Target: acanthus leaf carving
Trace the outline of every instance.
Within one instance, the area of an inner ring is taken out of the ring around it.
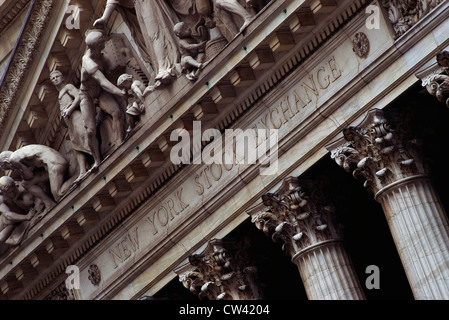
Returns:
[[[310,194],[299,184],[307,182],[300,182],[297,178],[291,177],[284,180],[283,184],[276,193],[269,193],[262,196],[264,209],[258,210],[249,213],[257,228],[261,230],[275,241],[281,240],[283,244],[283,250],[291,256],[315,244],[329,240],[337,240],[341,239],[341,233],[339,225],[335,222],[335,209],[332,205],[328,204],[318,190],[313,190]]]
[[[248,265],[250,262],[248,256],[243,252],[247,249],[244,244],[214,239],[209,242],[205,250],[200,254],[194,254],[189,257],[189,263],[176,270],[180,280],[186,288],[203,300],[256,300],[261,298],[261,294],[258,289],[256,280],[257,270],[254,266]]]
[[[364,186],[371,192],[375,194],[379,190],[395,181],[411,176],[421,174],[425,174],[425,169],[418,154],[420,144],[420,140],[410,138],[408,130],[399,121],[394,130],[388,120],[386,119],[383,110],[375,109],[370,111],[364,121],[358,126],[348,127],[343,129],[343,138],[333,146],[330,147],[331,157],[340,166],[355,177],[364,179]]]
[[[408,31],[412,27],[420,20],[442,2],[444,0],[382,0],[382,5],[387,9],[388,13],[388,18],[393,27],[395,34],[395,38],[398,38]]]

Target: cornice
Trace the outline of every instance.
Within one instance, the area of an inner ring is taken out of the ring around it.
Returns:
[[[321,32],[317,32],[314,37],[292,51],[291,56],[276,64],[270,75],[260,82],[255,90],[250,94],[246,92],[246,98],[242,99],[238,106],[231,104],[233,111],[228,113],[229,114],[216,125],[221,131],[231,126],[246,113],[258,104],[261,99],[275,88],[281,82],[300,66],[320,47],[328,40],[367,3],[364,1],[358,1],[358,6],[347,9],[350,11],[344,12],[345,19],[336,19],[323,26]],[[114,216],[110,215],[108,217],[109,221],[102,222],[102,227],[98,227],[95,232],[89,232],[89,238],[84,237],[76,252],[66,254],[61,262],[51,268],[54,272],[48,272],[46,277],[37,283],[31,291],[22,298],[31,299],[43,289],[60,274],[64,272],[65,266],[78,260],[118,226],[129,216],[148,200],[164,185],[179,172],[178,168],[171,168],[157,176],[153,176],[150,184],[144,188],[140,188],[140,192],[134,193],[132,198],[128,199],[128,204],[120,206]],[[64,212],[70,209],[68,203],[71,201],[66,201],[67,208],[59,206],[59,212]],[[242,46],[243,41],[234,42],[234,47]],[[143,127],[142,132],[149,128]],[[39,1],[44,3],[51,1]],[[108,174],[108,177],[113,176]]]
[[[35,52],[39,44],[48,21],[51,15],[55,0],[37,0],[30,6],[30,12],[25,25],[15,49],[4,77],[0,85],[0,136],[4,134],[5,125],[8,119],[10,112],[13,107],[16,96],[23,87],[26,73],[32,63]]]
[[[8,26],[21,12],[30,2],[31,4],[31,0],[6,0],[0,7],[0,35]]]

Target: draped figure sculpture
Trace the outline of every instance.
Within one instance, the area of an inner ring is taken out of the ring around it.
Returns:
[[[177,76],[175,63],[179,60],[179,54],[176,41],[172,32],[173,27],[177,21],[177,17],[166,1],[162,0],[154,0],[150,2],[143,0],[107,0],[106,7],[102,17],[94,23],[94,27],[103,28],[109,20],[114,10],[118,10],[129,27],[137,44],[144,41],[144,45],[140,45],[142,51],[147,57],[155,72],[155,82],[165,84],[170,83]],[[139,28],[137,28],[136,21],[138,22]],[[132,8],[136,9],[133,12]],[[138,13],[135,19],[136,12]]]
[[[64,76],[60,71],[56,70],[50,74],[50,80],[57,89],[59,93],[58,100],[59,100],[61,117],[68,128],[68,135],[77,161],[79,174],[75,182],[76,183],[82,179],[88,174],[86,154],[91,154],[89,149],[87,132],[84,126],[82,115],[79,105],[80,102],[79,91],[75,86],[69,83],[64,85]]]

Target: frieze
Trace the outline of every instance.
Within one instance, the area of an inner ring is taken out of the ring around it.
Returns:
[[[231,180],[236,176],[229,174],[231,166],[221,166],[213,165],[204,167],[194,176],[199,178],[195,181],[190,181],[186,188],[181,187],[178,191],[178,197],[181,201],[176,202],[176,193],[172,194],[171,201],[167,200],[164,209],[158,209],[159,213],[155,214],[156,208],[154,208],[152,219],[153,225],[147,220],[147,229],[151,230],[148,234],[154,233],[156,229],[156,235],[165,234],[164,227],[169,228],[175,223],[182,223],[177,217],[188,215],[184,211],[188,209],[194,211],[191,201],[196,201],[194,197],[190,197],[190,192],[195,192],[198,197],[202,193],[202,201],[206,201],[210,199],[211,193],[217,191],[217,186],[221,185],[225,176]],[[331,85],[342,77],[343,68],[338,68],[338,61],[335,59],[326,62],[316,70],[306,74],[305,77],[298,83],[302,83],[286,98],[284,95],[279,101],[278,109],[270,111],[273,119],[272,125],[275,129],[288,123],[290,119],[293,119],[297,110],[301,110],[299,106],[303,103],[302,108],[306,108],[318,104],[318,100],[322,98],[329,90],[334,89]],[[121,247],[123,260],[129,253],[129,247],[125,248]],[[204,190],[202,191],[196,182],[200,184]],[[266,117],[263,121],[269,126]],[[291,106],[293,101],[296,105],[296,107]],[[196,189],[192,188],[193,185],[197,185]],[[259,126],[263,120],[259,119]],[[189,194],[185,195],[188,190]],[[277,120],[282,121],[282,124]]]
[[[143,209],[146,214],[133,222],[128,232],[106,249],[102,249],[102,253],[95,263],[103,270],[105,280],[113,275],[115,271],[136,261],[156,247],[160,245],[162,238],[174,231],[183,223],[197,214],[205,202],[211,204],[217,201],[222,201],[218,193],[229,185],[236,183],[240,180],[239,174],[249,166],[223,162],[221,163],[204,164],[194,172],[190,174],[186,173],[187,180],[177,176],[176,181],[181,182],[178,187],[170,193],[162,194],[153,199],[153,206]],[[322,96],[343,78],[344,73],[336,57],[332,56],[327,58],[309,73],[304,74],[299,81],[294,81],[295,85],[278,98],[271,108],[261,114],[248,125],[250,128],[267,129],[279,129],[285,127],[279,138],[279,142],[290,132],[291,126],[297,125],[299,120],[294,118],[296,114],[315,105]],[[263,143],[260,136],[253,135],[253,143],[259,145]],[[222,159],[225,159],[225,154],[227,150],[223,148]],[[223,141],[213,141],[211,145],[219,143]],[[172,185],[178,185],[174,180]]]

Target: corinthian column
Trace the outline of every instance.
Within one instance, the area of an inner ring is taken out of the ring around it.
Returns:
[[[206,249],[200,254],[196,254],[189,256],[189,262],[176,270],[175,270],[184,286],[193,293],[197,294],[201,300],[258,300],[262,298],[256,279],[257,270],[256,267],[250,265],[250,261],[247,248],[244,243],[238,243],[215,239],[208,242]]]
[[[309,197],[302,188],[297,178],[290,177],[285,180],[279,190],[275,193],[265,194],[262,198],[264,204],[250,210],[249,213],[256,227],[275,240],[282,240],[284,251],[292,257],[292,262],[296,264],[299,270],[309,300],[360,300],[365,299],[351,262],[344,248],[338,225],[334,222],[334,208],[324,203],[320,197]]]
[[[404,122],[394,130],[388,122],[382,110],[375,109],[369,112],[364,121],[358,127],[349,127],[344,129],[344,138],[328,146],[332,157],[341,166],[356,177],[362,177],[365,181],[364,186],[374,195],[376,200],[381,203],[408,279],[416,299],[449,299],[449,235],[448,218],[432,185],[418,153],[419,145],[416,139],[407,138],[407,131],[403,129]]]

